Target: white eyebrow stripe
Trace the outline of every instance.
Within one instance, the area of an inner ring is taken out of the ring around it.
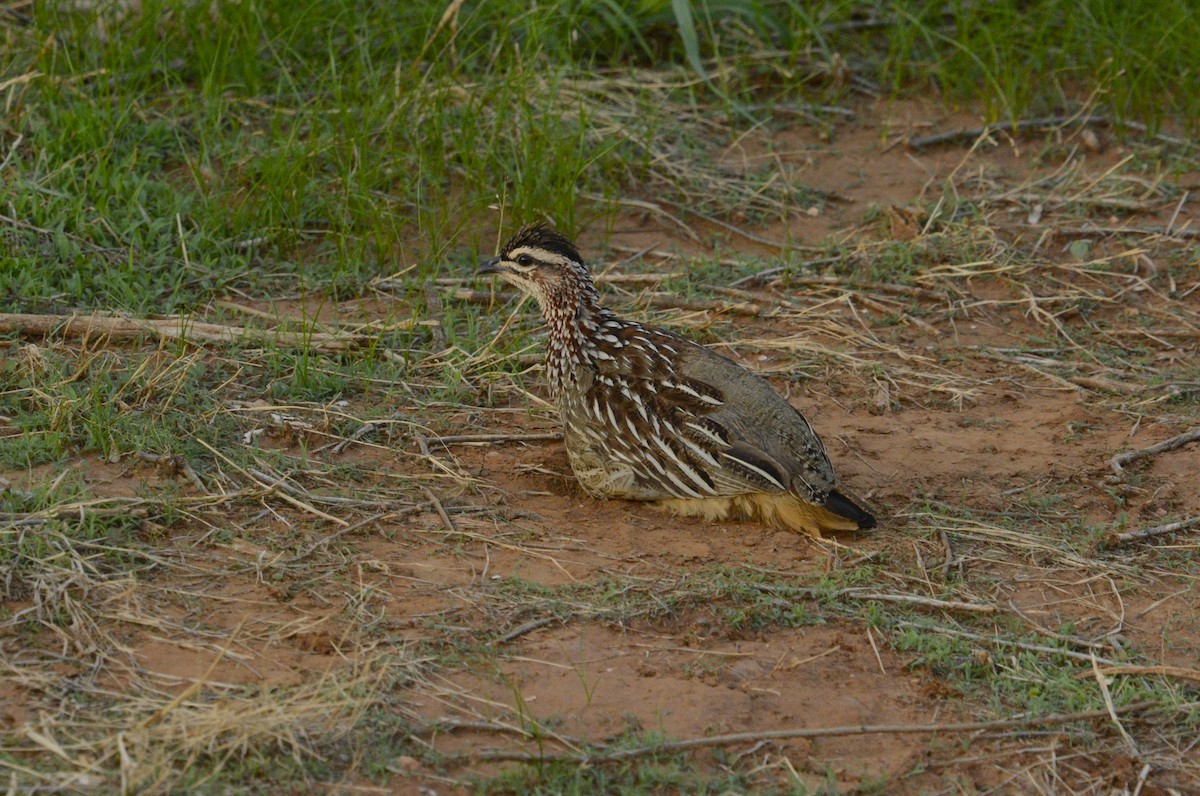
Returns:
[[[537,247],[519,247],[506,254],[505,260],[514,261],[519,257],[523,255],[527,255],[541,263],[560,266],[567,266],[571,264],[572,260],[565,256]]]

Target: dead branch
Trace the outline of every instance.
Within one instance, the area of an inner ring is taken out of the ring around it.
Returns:
[[[562,435],[559,431],[549,433],[456,435],[433,438],[430,442],[446,445],[453,444],[484,444],[541,441],[552,441],[562,439]]]
[[[67,316],[0,313],[0,333],[16,333],[24,336],[39,337],[58,335],[67,338],[107,337],[111,340],[132,340],[148,336],[163,341],[184,341],[197,344],[210,343],[233,343],[249,341],[296,348],[306,348],[319,351],[342,351],[362,344],[368,339],[360,335],[340,333],[292,332],[208,323],[181,316],[158,319],[138,319],[100,314]]]
[[[317,551],[341,537],[375,523],[387,520],[399,516],[406,512],[392,512],[375,514],[324,536],[304,550],[283,564],[286,566],[294,565],[307,558]]]
[[[449,515],[446,509],[439,498],[427,487],[420,486],[421,490],[426,496],[438,515],[447,531],[451,533],[458,533],[458,528]]]
[[[1080,387],[1098,392],[1110,392],[1125,395],[1132,395],[1143,391],[1145,387],[1125,382],[1121,382],[1097,376],[1072,376],[1067,380]]]
[[[184,476],[202,493],[208,492],[205,486],[195,470],[183,456],[168,454],[155,454],[145,451],[137,451],[136,456],[144,461],[155,464],[164,464]]]
[[[760,305],[746,302],[708,301],[696,301],[684,299],[674,294],[664,293],[643,293],[637,297],[636,303],[662,309],[678,309],[692,311],[726,313],[757,317],[762,316],[763,310]]]
[[[1124,466],[1134,461],[1150,457],[1177,449],[1192,442],[1200,441],[1200,427],[1196,427],[1176,436],[1145,448],[1118,454],[1110,459],[1110,465],[1117,477],[1121,479],[1124,475]]]
[[[1091,662],[1094,656],[1059,648],[1016,641],[995,636],[987,636],[967,631],[937,626],[923,625],[906,621],[901,621],[896,626],[936,632],[984,643],[1013,647],[1028,651],[1059,655],[1084,662]],[[1116,661],[1104,658],[1094,657],[1097,662],[1109,665],[1119,665]]]
[[[1182,679],[1200,683],[1200,670],[1168,665],[1122,665],[1111,667],[1101,667],[1097,670],[1105,676],[1118,675],[1157,675]],[[1092,672],[1082,672],[1076,676],[1081,678],[1091,676]]]
[[[1069,125],[1084,127],[1091,126],[1108,126],[1111,122],[1108,117],[1096,115],[1078,117],[1071,115],[1019,120],[1015,122],[1000,122],[976,128],[947,131],[904,140],[908,149],[917,150],[940,144],[972,142],[985,135],[1001,132],[1028,132],[1063,127]]]
[[[498,638],[494,644],[501,644],[509,642],[536,630],[562,620],[558,617],[554,616],[547,616],[524,623]]]
[[[627,749],[611,750],[602,749],[595,753],[551,755],[497,750],[490,750],[471,756],[474,761],[485,762],[509,761],[537,763],[568,762],[584,765],[617,762],[664,754],[672,754],[704,748],[722,747],[751,742],[860,735],[957,733],[1045,727],[1112,717],[1108,708],[1067,714],[989,721],[936,724],[880,725],[858,725],[818,728],[800,728],[770,731],[735,733],[665,742]],[[1114,709],[1119,716],[1162,706],[1159,701],[1147,700]],[[1193,705],[1178,708],[1195,709]]]
[[[1117,545],[1168,534],[1189,528],[1200,523],[1200,517],[1194,517],[1188,519],[1115,535],[1111,540],[1110,544]]]
[[[940,600],[917,595],[881,593],[846,592],[847,596],[857,599],[861,599],[922,606],[945,610],[957,610],[978,613],[991,614],[996,612],[996,607],[990,604]]]
[[[736,288],[748,286],[753,287],[770,278],[787,274],[793,270],[793,265],[784,265],[771,267],[742,277],[730,283],[730,287]],[[810,268],[837,263],[844,259],[840,256],[833,256],[806,261],[803,265]],[[797,278],[796,283],[801,283]]]
[[[37,512],[0,512],[0,522],[17,526],[43,525],[54,520],[67,521],[81,521],[86,518],[117,517],[129,517],[143,520],[149,517],[149,509],[124,507],[114,508],[96,508],[79,506],[79,507]]]
[[[1200,237],[1200,228],[1193,227],[1169,230],[1164,226],[1102,226],[1086,224],[1078,227],[1058,227],[1054,229],[1054,235],[1061,236],[1115,235],[1129,235],[1133,234],[1178,239]]]
[[[733,282],[730,286],[735,287],[750,284],[759,279],[777,275],[783,278],[788,286],[819,287],[829,287],[838,289],[844,292],[876,292],[914,298],[922,298],[937,301],[945,300],[945,296],[935,291],[912,286],[888,283],[867,282],[857,283],[842,277],[832,275],[800,277],[787,274],[786,270],[770,273],[776,269],[767,270]]]
[[[324,497],[323,502],[338,501],[332,496],[314,496],[307,491],[288,483],[286,473],[276,478],[270,475],[251,468],[238,468],[241,472],[249,477],[267,494],[274,494],[294,506],[343,527],[350,525],[347,521],[322,511],[311,504],[317,497]]]
[[[938,599],[917,595],[897,593],[869,592],[859,588],[845,588],[832,593],[832,597],[860,600],[871,600],[920,606],[942,610],[959,610],[978,613],[994,613],[997,608],[988,604]],[[767,593],[794,597],[798,596],[816,600],[823,595],[818,589],[798,588],[781,589],[764,584],[757,584],[754,589]]]

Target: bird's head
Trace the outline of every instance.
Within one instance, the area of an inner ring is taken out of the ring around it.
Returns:
[[[481,274],[495,274],[536,299],[543,308],[552,307],[572,298],[579,300],[595,294],[591,279],[576,246],[562,234],[542,223],[535,223],[524,227],[507,240],[498,255],[482,263],[477,272]]]

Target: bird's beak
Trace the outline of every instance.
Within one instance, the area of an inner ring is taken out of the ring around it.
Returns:
[[[502,257],[497,256],[481,262],[478,267],[477,274],[492,274],[499,273],[504,270],[500,265]]]

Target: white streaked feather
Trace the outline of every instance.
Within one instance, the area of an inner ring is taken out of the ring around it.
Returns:
[[[685,437],[679,437],[684,445],[708,464],[714,467],[720,467],[719,463],[711,453],[697,444],[693,441]]]
[[[700,424],[688,421],[685,421],[684,425],[693,429],[719,446],[726,447],[727,445],[724,439],[710,429]]]
[[[689,465],[677,455],[673,449],[659,436],[655,436],[653,440],[658,447],[662,450],[679,469],[682,472],[695,482],[700,488],[708,492],[713,492],[708,483]],[[668,476],[671,474],[668,470]]]
[[[672,471],[668,470],[666,473],[666,477],[672,481],[678,488],[692,498],[702,498],[701,494],[697,492],[686,484]]]
[[[765,480],[774,485],[781,491],[787,491],[787,487],[782,484],[772,475],[758,467],[742,459],[725,452],[721,452],[721,455],[733,461],[737,462],[744,467],[762,476]]]

